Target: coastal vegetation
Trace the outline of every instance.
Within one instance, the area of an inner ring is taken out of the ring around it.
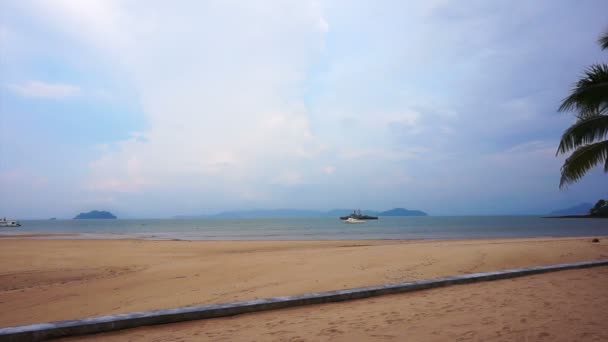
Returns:
[[[564,154],[573,151],[565,161],[561,169],[560,189],[579,180],[592,168],[600,163],[604,163],[604,171],[608,173],[608,141],[605,137],[608,133],[608,64],[598,63],[587,68],[581,78],[574,85],[569,96],[564,99],[558,110],[563,111],[574,111],[577,118],[576,122],[563,133],[556,155]],[[608,50],[608,31],[599,38],[599,44],[603,50]]]
[[[599,217],[608,217],[608,201],[605,200],[601,198],[589,212],[590,216]]]

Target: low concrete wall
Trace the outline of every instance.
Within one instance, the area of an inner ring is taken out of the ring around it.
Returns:
[[[98,333],[149,325],[154,325],[228,316],[246,313],[313,304],[318,304],[364,298],[381,295],[421,290],[445,286],[511,278],[562,270],[584,268],[608,265],[608,259],[601,260],[543,266],[461,275],[432,279],[341,290],[306,294],[230,303],[183,307],[179,308],[130,313],[74,320],[53,322],[5,328],[0,329],[0,341],[39,341],[53,338]]]

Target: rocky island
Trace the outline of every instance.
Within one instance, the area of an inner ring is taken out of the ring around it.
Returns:
[[[100,211],[94,210],[87,213],[81,213],[77,215],[74,219],[117,219],[117,217],[111,213],[107,211]]]

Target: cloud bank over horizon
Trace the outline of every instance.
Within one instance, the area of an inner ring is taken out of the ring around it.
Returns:
[[[464,7],[453,1],[307,1],[293,2],[181,1],[173,4],[163,1],[63,0],[43,1],[5,1],[0,6],[0,188],[0,215],[29,218],[70,217],[80,211],[107,209],[127,217],[162,217],[254,208],[301,208],[305,209],[409,207],[435,214],[478,214],[541,213],[604,197],[608,179],[599,168],[567,190],[558,190],[559,170],[563,159],[554,157],[560,135],[574,118],[555,110],[585,66],[605,59],[595,40],[608,26],[604,18],[608,5],[600,0],[580,4],[562,1],[492,3],[474,0]]]

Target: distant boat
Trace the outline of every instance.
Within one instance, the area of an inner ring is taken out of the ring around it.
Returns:
[[[345,223],[352,224],[361,223],[365,223],[365,221],[363,220],[358,219],[350,217],[345,220]]]
[[[354,210],[350,215],[346,216],[340,217],[341,220],[347,220],[350,218],[356,219],[359,220],[372,220],[377,219],[379,218],[375,216],[363,215],[360,210]]]
[[[20,227],[21,225],[18,221],[14,220],[8,220],[5,218],[4,218],[0,220],[0,227]]]

